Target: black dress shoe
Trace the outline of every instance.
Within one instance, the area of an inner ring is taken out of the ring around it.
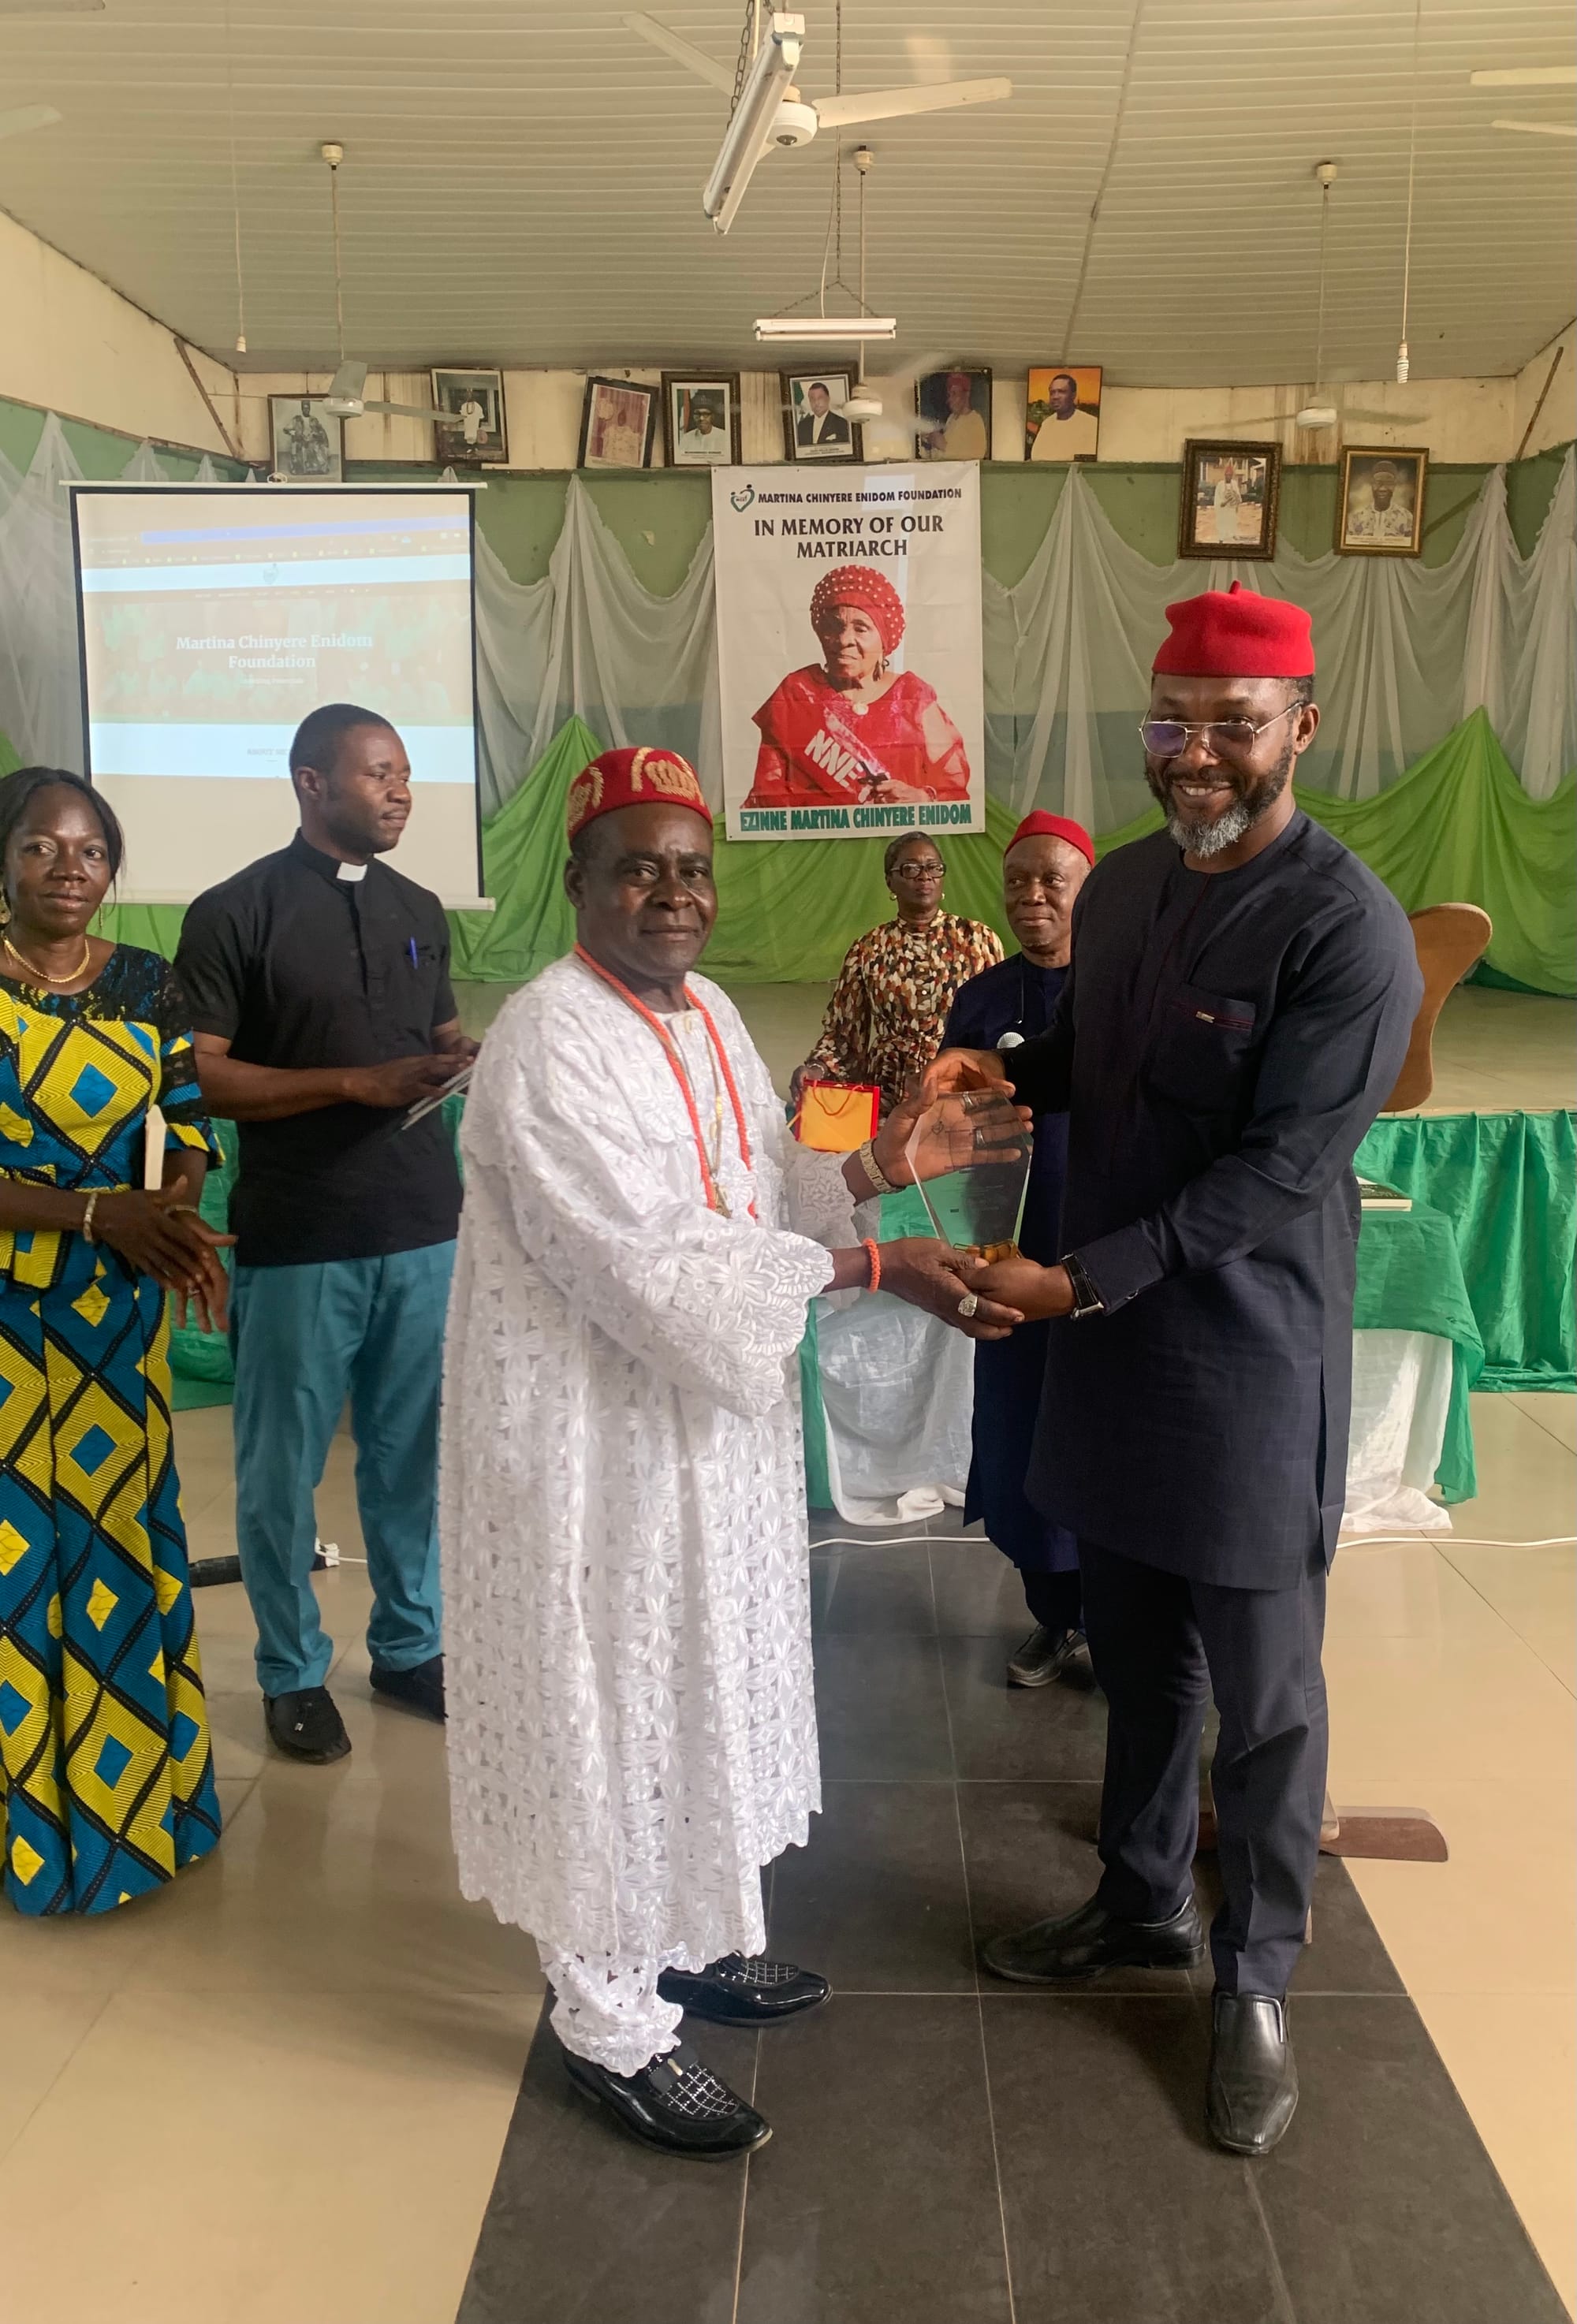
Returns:
[[[687,2014],[722,2024],[769,2024],[819,2005],[829,1997],[831,1987],[825,1978],[791,1964],[735,1954],[728,1955],[695,1973],[672,1969],[660,1973],[657,1987],[663,2000],[681,2006]]]
[[[1213,2001],[1213,2034],[1207,2082],[1206,2114],[1208,2127],[1217,2144],[1234,2153],[1253,2157],[1268,2154],[1285,2135],[1297,2105],[1298,2086],[1296,2064],[1287,2032],[1286,2000],[1260,1995],[1230,1995],[1217,1990]]]
[[[693,2051],[684,2045],[650,2061],[632,2076],[623,2077],[565,2050],[565,2064],[576,2086],[607,2107],[635,2137],[667,2153],[691,2159],[719,2160],[751,2152],[765,2144],[772,2134],[765,2120],[706,2069]]]
[[[1093,1671],[1086,1638],[1082,1631],[1073,1628],[1057,1631],[1039,1624],[1009,1661],[1006,1673],[1010,1685],[1037,1688],[1059,1679],[1088,1688],[1093,1686]]]
[[[313,1764],[327,1764],[349,1754],[352,1746],[337,1708],[327,1690],[320,1686],[282,1693],[273,1698],[264,1697],[265,1720],[270,1738],[281,1752],[299,1760]]]
[[[1192,1895],[1176,1913],[1161,1922],[1139,1923],[1111,1915],[1094,1897],[1069,1915],[1041,1921],[1019,1932],[992,1939],[981,1949],[982,1962],[991,1973],[1011,1981],[1034,1985],[1088,1981],[1118,1966],[1185,1969],[1204,1958],[1204,1932]]]
[[[398,1671],[374,1662],[371,1667],[371,1684],[374,1692],[398,1706],[442,1723],[446,1719],[444,1661],[441,1654],[410,1668]]]

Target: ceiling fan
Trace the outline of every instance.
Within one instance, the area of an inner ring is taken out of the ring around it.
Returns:
[[[328,167],[330,182],[338,364],[324,401],[327,408],[337,417],[354,418],[370,414],[403,416],[431,422],[447,416],[435,407],[365,400],[363,393],[369,366],[346,357],[337,179],[337,170],[346,154],[342,144],[332,141],[320,146],[321,156]]]
[[[1554,66],[1547,67],[1476,70],[1469,75],[1471,88],[1545,88],[1577,85],[1577,66]],[[1544,121],[1495,117],[1489,126],[1502,131],[1570,138],[1577,137],[1577,124],[1565,121]]]
[[[1316,164],[1313,174],[1321,189],[1321,211],[1314,385],[1309,400],[1293,415],[1296,427],[1321,433],[1349,419],[1383,427],[1419,425],[1427,415],[1344,405],[1341,410],[1323,393],[1323,355],[1328,232],[1331,193],[1338,175],[1338,164],[1331,160]],[[1232,433],[1242,428],[1283,425],[1286,415],[1274,411],[1228,423],[1224,432]]]
[[[739,70],[731,70],[645,13],[625,14],[628,29],[730,98],[733,109],[717,161],[703,195],[703,211],[721,235],[729,231],[754,169],[773,145],[790,149],[808,143],[820,131],[1005,99],[1012,94],[1008,78],[933,83],[807,99],[794,83],[805,41],[803,15],[763,9],[761,0],[748,0]]]

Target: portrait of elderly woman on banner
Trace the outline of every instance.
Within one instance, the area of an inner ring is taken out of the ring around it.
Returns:
[[[823,659],[789,672],[752,717],[761,739],[747,807],[967,799],[972,774],[963,737],[932,687],[916,673],[893,666],[906,630],[904,601],[892,582],[872,567],[850,563],[825,573],[812,592],[808,614]]]

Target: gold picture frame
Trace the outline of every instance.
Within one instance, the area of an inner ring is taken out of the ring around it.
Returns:
[[[1338,554],[1416,557],[1421,554],[1428,461],[1427,450],[1348,446],[1342,449],[1334,545]]]

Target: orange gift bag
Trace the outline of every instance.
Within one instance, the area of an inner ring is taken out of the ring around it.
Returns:
[[[831,1083],[807,1081],[803,1084],[795,1129],[799,1141],[816,1150],[838,1153],[853,1153],[877,1131],[881,1094],[874,1085],[843,1085]]]

